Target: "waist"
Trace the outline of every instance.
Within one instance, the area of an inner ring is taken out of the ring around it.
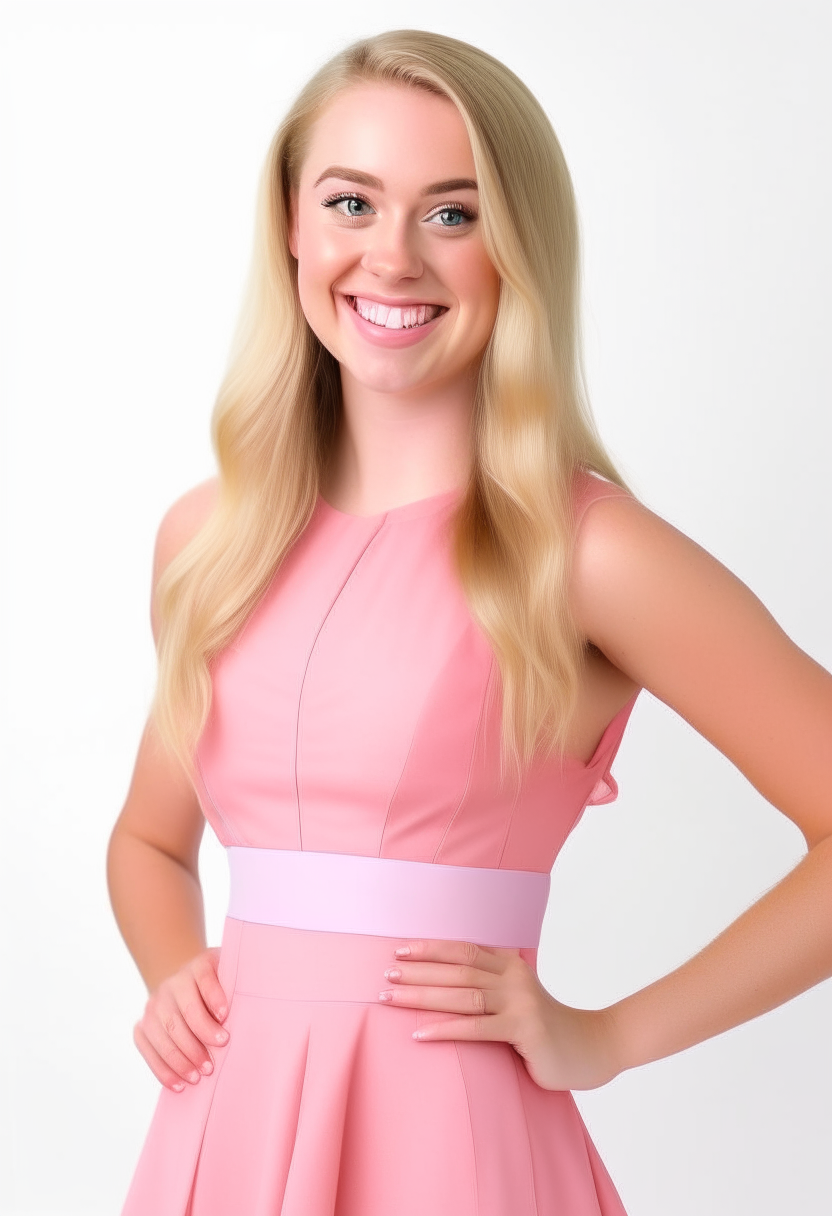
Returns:
[[[228,916],[243,921],[296,928],[390,937],[465,940],[481,945],[537,948],[550,889],[550,874],[533,871],[472,867],[351,854],[230,846],[226,847],[231,881]]]

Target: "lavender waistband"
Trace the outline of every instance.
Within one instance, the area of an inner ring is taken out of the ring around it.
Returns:
[[[473,867],[337,853],[227,846],[231,885],[228,916],[245,921],[304,929],[398,937],[415,937],[470,941],[482,945],[537,948],[550,888],[550,874],[533,871]]]

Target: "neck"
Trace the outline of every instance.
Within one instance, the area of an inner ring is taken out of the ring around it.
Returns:
[[[342,367],[342,410],[322,490],[327,502],[341,510],[359,514],[372,514],[464,486],[471,468],[471,422],[476,379],[472,376],[421,392],[395,393],[375,391],[357,383]]]

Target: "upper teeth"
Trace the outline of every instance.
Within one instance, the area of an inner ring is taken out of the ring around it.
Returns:
[[[373,324],[383,327],[394,329],[418,327],[432,320],[442,311],[441,306],[430,304],[420,304],[407,307],[393,307],[357,297],[352,297],[352,305],[361,317]]]

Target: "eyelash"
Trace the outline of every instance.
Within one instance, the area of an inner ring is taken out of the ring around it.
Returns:
[[[477,218],[477,214],[463,204],[454,202],[437,208],[430,214],[430,219],[445,212],[454,212],[462,215],[466,222],[471,223]],[[342,192],[328,196],[322,200],[321,205],[328,208],[334,207],[337,203],[352,199],[358,200],[369,207],[373,206],[367,198],[356,192]],[[340,213],[341,217],[349,222],[357,222],[368,217],[364,216],[350,216]],[[457,225],[440,225],[450,228]]]

